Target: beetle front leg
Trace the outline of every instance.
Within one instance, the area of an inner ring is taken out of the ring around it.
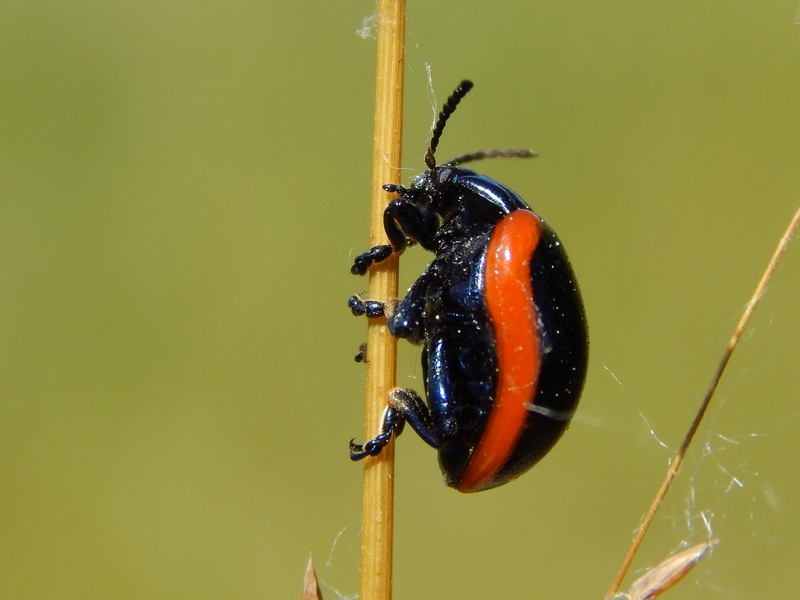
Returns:
[[[355,275],[364,275],[372,264],[379,263],[387,259],[392,254],[393,250],[392,245],[379,245],[372,248],[367,252],[357,255],[351,268],[351,273]]]
[[[429,251],[436,251],[435,236],[439,226],[439,218],[436,213],[411,199],[407,197],[402,197],[391,201],[383,213],[384,228],[394,251],[399,252],[412,243],[418,243],[425,249]]]
[[[432,211],[413,201],[413,191],[397,186],[391,187],[386,191],[395,191],[405,194],[410,198],[403,197],[392,200],[384,211],[384,229],[391,244],[375,246],[365,253],[357,255],[351,268],[351,273],[355,275],[364,275],[372,265],[386,260],[393,252],[400,253],[408,246],[418,242],[425,250],[433,251],[436,246],[434,240],[438,225],[438,216]]]

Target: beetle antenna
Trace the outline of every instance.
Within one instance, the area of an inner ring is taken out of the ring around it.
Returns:
[[[510,148],[506,149],[501,149],[486,151],[478,151],[462,155],[444,163],[449,166],[454,166],[478,160],[494,158],[529,158],[536,157],[537,153],[531,149],[521,148]]]
[[[437,147],[446,123],[449,117],[455,110],[462,98],[467,94],[474,84],[468,80],[463,80],[448,99],[445,103],[443,107],[433,131],[429,147],[424,157],[427,168],[432,169],[436,167],[436,162],[434,156]]]

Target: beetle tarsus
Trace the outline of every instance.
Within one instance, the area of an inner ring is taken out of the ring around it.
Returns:
[[[354,263],[351,268],[351,273],[355,275],[365,275],[371,265],[384,261],[392,254],[393,248],[391,245],[379,245],[372,248],[368,251],[359,255],[354,259]]]
[[[382,432],[362,445],[354,443],[354,439],[350,439],[350,457],[352,461],[358,461],[370,456],[377,456],[388,444],[393,436],[399,435],[402,433],[405,423],[403,418],[393,407],[387,407],[383,417],[382,428]]]
[[[358,353],[354,357],[354,361],[360,363],[364,363],[368,362],[367,347],[367,343],[365,342],[360,344]]]
[[[384,316],[385,312],[385,306],[383,302],[372,300],[363,300],[357,295],[353,295],[348,300],[348,306],[354,316],[366,316],[369,318],[375,318]]]

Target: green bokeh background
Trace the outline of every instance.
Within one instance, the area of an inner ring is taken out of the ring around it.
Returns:
[[[349,315],[344,301],[367,284],[347,274],[351,258],[367,248],[375,42],[355,34],[375,8],[370,2],[26,2],[4,1],[0,14],[0,598],[296,598],[308,552],[313,550],[327,600],[357,595],[361,468],[346,459],[347,440],[362,433],[364,369],[351,361],[366,326]],[[477,83],[443,137],[442,158],[481,148],[533,146],[541,155],[533,161],[493,161],[478,167],[520,192],[560,232],[582,285],[592,336],[588,385],[576,420],[558,448],[532,472],[506,488],[466,497],[442,486],[434,452],[409,433],[398,443],[395,598],[601,598],[715,368],[730,331],[800,196],[800,56],[797,0],[575,2],[408,2],[405,181],[420,170],[434,108],[464,76]],[[643,568],[711,532],[723,541],[669,598],[788,598],[800,595],[800,500],[798,399],[800,246],[792,246],[733,360],[710,416],[634,567]],[[421,388],[417,349],[400,344],[399,384]],[[404,258],[403,286],[425,265],[425,254],[415,249]]]

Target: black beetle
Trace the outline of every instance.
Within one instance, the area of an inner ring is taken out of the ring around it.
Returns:
[[[384,226],[391,245],[379,245],[356,257],[351,272],[364,275],[370,266],[416,243],[436,256],[396,306],[352,296],[348,303],[354,314],[375,317],[386,315],[391,335],[421,345],[427,406],[414,390],[395,388],[390,392],[381,433],[364,444],[349,443],[352,460],[378,454],[407,421],[425,442],[438,449],[440,465],[448,485],[464,492],[480,491],[508,483],[529,469],[551,449],[567,428],[583,388],[588,359],[588,336],[584,308],[572,268],[559,238],[514,191],[494,180],[459,165],[472,161],[499,156],[532,157],[531,150],[503,150],[469,153],[438,166],[433,156],[448,118],[473,84],[465,80],[458,86],[441,111],[424,159],[428,168],[408,188],[387,183],[384,190],[399,194],[384,211]]]

